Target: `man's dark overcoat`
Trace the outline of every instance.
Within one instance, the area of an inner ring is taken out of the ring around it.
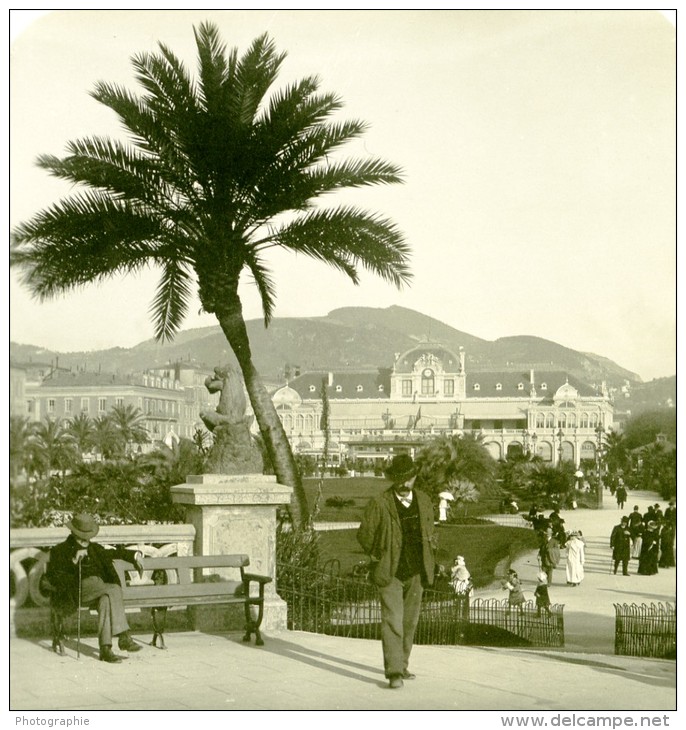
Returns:
[[[402,530],[392,486],[368,503],[357,536],[358,541],[366,553],[371,556],[373,563],[371,578],[375,584],[382,587],[389,585],[398,571],[402,542]],[[434,512],[433,505],[429,496],[416,488],[413,493],[416,500],[419,514],[422,546],[422,557],[423,563],[422,582],[425,587],[431,586],[434,580],[435,562],[434,552],[437,546],[437,540],[434,524]]]
[[[76,610],[78,603],[78,567],[74,562],[74,558],[78,550],[82,549],[75,540],[74,536],[70,535],[65,541],[53,547],[50,552],[50,556],[46,572],[46,577],[52,592],[52,603],[64,612]],[[91,542],[88,546],[88,558],[91,562],[94,569],[104,582],[121,585],[119,578],[113,563],[114,559],[121,559],[133,563],[137,552],[120,546],[110,550],[99,544]]]

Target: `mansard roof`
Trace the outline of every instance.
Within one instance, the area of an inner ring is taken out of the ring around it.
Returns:
[[[528,397],[531,390],[531,371],[524,372],[510,371],[483,371],[479,372],[466,372],[466,398],[503,397]],[[536,399],[540,402],[552,402],[555,395],[559,388],[567,383],[575,388],[581,397],[591,397],[599,395],[595,389],[563,371],[540,371],[534,370],[534,383],[536,391]]]
[[[320,399],[322,380],[327,383],[327,394],[330,399],[365,399],[388,398],[390,391],[390,371],[384,367],[375,371],[318,371],[305,373],[289,381],[288,386],[297,392],[304,399]]]
[[[160,377],[149,375],[147,387],[144,380],[146,376],[140,373],[122,374],[107,372],[65,372],[55,373],[41,381],[38,387],[44,390],[82,388],[133,387],[161,389],[150,381]],[[177,381],[172,378],[166,379],[170,385],[163,390],[176,390]]]
[[[109,386],[116,385],[131,385],[139,382],[132,376],[106,372],[61,372],[56,373],[42,381],[39,387],[46,388],[65,387],[67,388],[76,387]]]

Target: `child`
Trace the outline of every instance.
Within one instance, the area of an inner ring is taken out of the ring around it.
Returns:
[[[469,594],[472,587],[471,577],[469,572],[466,568],[465,560],[463,556],[458,555],[455,560],[451,573],[451,584],[456,593],[463,594]]]
[[[543,609],[550,616],[550,607],[551,603],[548,590],[547,580],[547,576],[545,572],[542,571],[537,574],[538,583],[534,593],[535,595],[538,616],[540,616]]]
[[[502,584],[503,589],[508,589],[509,591],[508,603],[510,607],[521,607],[525,600],[520,581],[517,572],[513,569],[508,570],[508,577]]]

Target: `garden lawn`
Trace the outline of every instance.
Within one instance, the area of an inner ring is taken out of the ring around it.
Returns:
[[[390,482],[383,478],[371,477],[326,477],[320,480],[316,478],[304,478],[303,483],[314,522],[360,522],[365,507],[369,501],[390,486]],[[472,517],[497,511],[497,499],[495,503],[483,501],[466,505],[467,515]],[[339,506],[326,505],[327,499]],[[460,507],[460,513],[464,514],[465,507]],[[321,495],[319,495],[319,486],[321,481]]]
[[[504,576],[511,561],[518,555],[524,552],[537,549],[538,545],[535,531],[525,528],[506,527],[495,525],[466,525],[457,524],[438,527],[439,545],[437,553],[437,563],[444,565],[449,572],[456,555],[463,555],[476,587],[488,585],[496,579]],[[327,569],[346,577],[350,574],[354,566],[361,562],[368,562],[368,558],[363,552],[356,539],[356,530],[333,530],[319,532],[319,540],[321,556],[320,564]]]

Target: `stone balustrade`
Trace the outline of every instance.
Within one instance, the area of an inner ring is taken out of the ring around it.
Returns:
[[[49,599],[40,590],[40,579],[44,572],[48,561],[50,548],[66,539],[70,531],[65,527],[44,527],[40,528],[23,528],[10,530],[10,580],[13,591],[10,606],[10,625],[13,632],[17,610],[29,606],[43,607],[48,605]],[[157,524],[153,525],[132,525],[102,526],[95,541],[104,545],[123,545],[151,557],[162,557],[174,555],[185,556],[194,554],[195,527],[185,524]]]
[[[123,545],[153,557],[244,553],[249,556],[251,572],[267,575],[274,579],[265,589],[265,612],[262,628],[268,630],[286,629],[286,605],[275,592],[276,562],[276,508],[290,502],[292,489],[277,483],[274,476],[250,475],[211,475],[189,476],[186,483],[172,487],[172,498],[185,509],[187,524],[166,524],[102,526],[95,541],[105,545]],[[10,563],[12,594],[10,604],[10,627],[12,636],[15,632],[17,610],[32,607],[46,607],[50,600],[40,591],[40,579],[46,568],[51,547],[63,541],[70,534],[67,527],[14,529],[10,531]]]

